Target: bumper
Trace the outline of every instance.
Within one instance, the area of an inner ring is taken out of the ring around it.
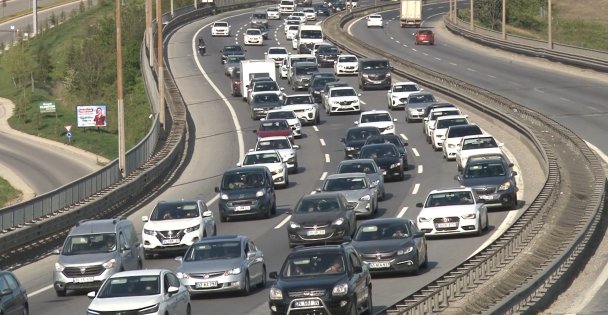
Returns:
[[[227,30],[216,30],[212,31],[212,36],[230,36],[230,32]]]
[[[405,109],[405,103],[400,101],[401,100],[391,100],[390,104],[390,108],[395,109]]]
[[[419,229],[427,235],[440,235],[463,234],[475,234],[479,232],[480,226],[479,227],[477,219],[460,219],[456,227],[440,227],[435,223],[431,222],[417,222]]]
[[[349,68],[337,67],[336,70],[336,74],[358,74],[358,69],[356,68]]]
[[[454,160],[456,157],[456,145],[452,144],[448,144],[448,145],[444,147],[445,153],[446,151],[446,156],[448,160]]]
[[[383,27],[383,26],[382,22],[377,22],[379,23],[369,23],[368,22],[367,27]]]
[[[299,314],[346,314],[354,302],[352,297],[345,296],[329,301],[318,297],[308,298],[273,300],[269,300],[269,306],[272,315],[284,314],[288,315]],[[310,306],[299,306],[298,303],[302,303],[303,302]],[[308,301],[316,301],[311,303]]]
[[[296,89],[302,90],[303,89],[308,89],[310,85],[310,81],[306,80],[302,81],[298,80],[294,80],[293,83],[293,87]]]
[[[244,40],[244,44],[247,45],[262,45],[263,41],[262,39],[250,39],[248,40]]]
[[[295,112],[297,117],[304,123],[314,123],[316,120],[317,114],[316,110],[311,111],[299,110],[297,111],[293,111]],[[301,135],[301,127],[300,129],[300,137]]]
[[[277,14],[267,14],[268,19],[273,20],[279,20],[280,18],[280,13],[275,13]]]
[[[411,120],[418,120],[422,121],[424,117],[425,118],[423,110],[419,111],[420,110],[407,110],[406,114],[408,119]]]
[[[508,206],[514,199],[517,200],[517,194],[511,190],[503,192],[491,194],[479,194],[478,192],[478,197],[488,206]]]
[[[380,167],[385,178],[388,177],[400,177],[402,174],[403,170],[401,167],[401,166],[391,168],[382,166],[380,166]]]
[[[348,235],[346,227],[328,227],[324,229],[317,229],[317,230],[302,228],[295,230],[288,227],[288,239],[290,245],[299,245],[320,244],[324,244],[328,242],[342,243],[344,240],[344,236]],[[314,232],[317,235],[309,235]]]
[[[361,80],[361,83],[362,87],[372,87],[383,88],[387,89],[391,87],[392,83],[392,82],[389,76],[388,78],[377,80],[367,78],[363,78],[363,80]]]
[[[414,252],[407,253],[409,254],[393,257],[383,258],[377,259],[363,258],[363,262],[367,265],[371,273],[376,274],[409,272],[416,271],[418,266]]]
[[[360,112],[360,106],[358,102],[357,103],[353,103],[348,105],[332,104],[330,106],[329,111],[330,113],[347,112]]]
[[[234,200],[228,201],[224,200],[220,200],[219,205],[219,211],[221,216],[228,217],[258,216],[267,213],[271,206],[271,200],[267,195],[258,199],[244,200]]]
[[[160,240],[155,236],[147,234],[143,234],[142,238],[144,251],[149,253],[154,252],[164,252],[181,251],[186,249],[195,242],[199,239],[199,230],[184,234],[181,239],[177,238],[171,238]]]
[[[75,290],[79,290],[98,289],[103,283],[103,282],[117,271],[113,269],[104,269],[100,274],[93,276],[74,277],[70,277],[66,276],[63,272],[54,271],[53,276],[53,283],[55,291]]]
[[[223,292],[238,291],[244,289],[245,279],[245,273],[243,272],[237,275],[226,275],[228,276],[221,275],[217,277],[204,279],[203,277],[192,277],[179,279],[183,283],[190,293],[200,293]]]

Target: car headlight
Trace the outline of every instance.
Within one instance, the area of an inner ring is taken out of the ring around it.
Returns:
[[[509,181],[507,181],[505,182],[499,186],[498,191],[502,191],[507,190],[511,187],[511,182]]]
[[[260,197],[264,196],[265,192],[264,190],[260,190],[256,192],[256,197]]]
[[[315,107],[313,106],[311,106],[307,108],[306,111],[313,112],[311,111],[315,111]],[[317,94],[321,92],[316,92]]]
[[[182,279],[188,279],[189,277],[190,276],[186,273],[182,272],[177,272],[176,274],[177,278]]]
[[[369,76],[369,74],[365,73],[364,73],[361,75],[365,78],[368,78]]]
[[[369,201],[371,199],[370,195],[366,195],[364,196],[363,196],[358,200],[363,201]]]
[[[269,294],[269,298],[272,300],[281,300],[283,299],[282,290],[279,289],[274,287],[271,287]]]
[[[390,71],[389,73],[386,74],[386,77],[390,77],[391,75]]]
[[[229,198],[227,194],[221,194],[220,197],[222,200],[228,200]]]
[[[376,181],[372,181],[371,184],[374,185],[378,185],[380,181],[381,180],[374,180]]]
[[[433,219],[424,217],[418,217],[418,222],[422,223],[427,222],[429,222]]]
[[[297,223],[293,221],[290,221],[289,227],[292,229],[297,229],[301,227],[300,224]]]
[[[403,249],[401,249],[397,251],[397,255],[404,255],[409,253],[413,251],[414,249],[414,247],[410,245]]]
[[[313,94],[321,94],[321,91],[315,90],[313,90]]]
[[[332,104],[337,105],[339,105],[340,101],[338,101],[332,100]]]
[[[224,272],[224,276],[232,275],[236,275],[241,273],[241,268],[239,267],[235,267],[237,268],[234,268],[230,270],[228,270]]]
[[[448,144],[448,146],[446,147],[450,148],[454,148],[457,146],[454,144]]]
[[[349,146],[345,147],[345,149],[348,151],[352,151],[356,149],[353,147],[347,147]]]
[[[300,124],[299,122],[295,124],[296,129],[297,128],[301,128],[301,122]]]
[[[142,309],[141,309],[138,311],[137,312],[138,315],[148,314],[157,313],[159,310],[159,304],[155,304],[155,305]]]
[[[401,164],[402,163],[399,162],[391,164],[389,168],[396,168],[401,166]]]
[[[65,268],[66,267],[61,264],[57,262],[55,264],[55,270],[59,272],[62,272]]]
[[[113,258],[112,258],[101,265],[106,269],[113,269],[116,264],[116,260]]]
[[[154,236],[158,235],[156,234],[158,233],[154,230],[143,229],[144,234]]]
[[[394,125],[390,125],[386,127],[386,130],[390,130],[394,129]]]
[[[86,313],[86,315],[98,315],[101,313],[99,312],[88,309]]]
[[[185,233],[188,233],[199,230],[200,229],[200,225],[196,225],[185,229]]]
[[[334,225],[338,225],[338,226],[343,224],[345,220],[343,220],[345,219],[341,217],[341,218],[336,219],[333,223]]]
[[[461,216],[462,219],[475,219],[477,217],[476,213],[469,213],[471,214],[466,214]]]
[[[345,295],[348,293],[348,284],[346,283],[342,283],[335,286],[334,287],[332,291],[332,295],[336,296],[340,296]]]

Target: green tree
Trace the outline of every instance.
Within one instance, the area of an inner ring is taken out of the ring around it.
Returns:
[[[7,51],[6,50],[4,56],[2,59],[2,64],[4,68],[8,71],[16,88],[20,89],[26,86],[29,73],[28,57],[26,53],[25,46],[22,42],[20,42]]]
[[[480,22],[482,26],[497,30],[501,28],[502,8],[502,1],[498,0],[476,0],[474,3],[474,7],[476,19]]]

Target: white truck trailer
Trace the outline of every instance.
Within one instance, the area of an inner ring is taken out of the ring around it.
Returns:
[[[259,77],[266,76],[271,78],[276,81],[276,70],[274,61],[258,60],[242,60],[240,64],[241,92],[242,97],[245,102],[248,98],[248,87],[251,79],[255,77]]]
[[[411,26],[420,27],[422,19],[422,0],[401,0],[400,13],[400,24],[402,28],[407,26]]]

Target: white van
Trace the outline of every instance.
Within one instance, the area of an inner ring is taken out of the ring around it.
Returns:
[[[299,30],[298,34],[292,41],[292,48],[297,49],[299,54],[311,54],[314,43],[319,43],[324,41],[324,36],[321,25],[302,25]]]
[[[292,14],[296,9],[296,5],[295,0],[281,0],[281,1],[279,5],[279,10],[280,14]]]

